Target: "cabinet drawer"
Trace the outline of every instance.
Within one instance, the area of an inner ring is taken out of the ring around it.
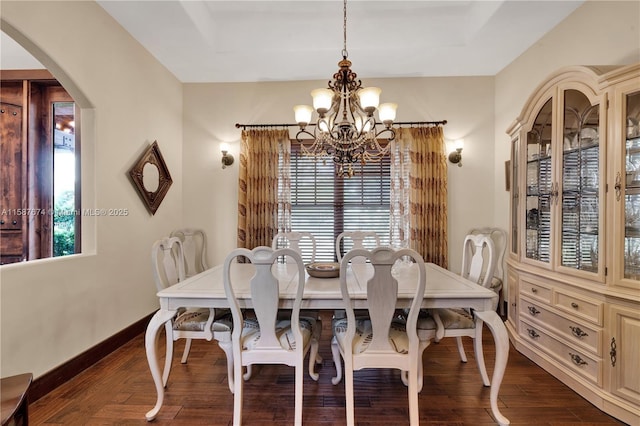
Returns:
[[[522,316],[526,316],[537,319],[541,321],[546,322],[547,320],[544,314],[545,310],[546,309],[542,308],[543,304],[536,302],[531,301],[521,297],[520,302],[520,311]]]
[[[588,380],[599,386],[602,386],[602,361],[601,359],[588,354],[584,351],[574,348],[548,334],[541,328],[524,320],[520,320],[520,333],[526,341],[534,345],[542,351],[547,353],[563,365]]]
[[[571,293],[558,289],[554,294],[554,306],[561,310],[569,313],[577,317],[598,325],[602,326],[603,322],[603,317],[604,303],[600,301]]]
[[[550,304],[551,300],[552,291],[548,288],[534,283],[522,280],[521,285],[521,293],[526,295],[534,299],[538,300],[543,301]]]
[[[522,297],[521,304],[524,308],[521,314],[529,321],[552,331],[568,341],[593,354],[601,356],[602,329],[576,322],[571,318],[564,317],[548,309],[545,305],[534,302]]]

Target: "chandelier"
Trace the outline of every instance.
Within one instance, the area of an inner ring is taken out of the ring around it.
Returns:
[[[328,82],[328,88],[315,89],[311,93],[313,100],[313,107],[306,105],[298,105],[294,107],[295,119],[300,129],[296,135],[303,155],[325,160],[330,157],[335,164],[337,176],[350,177],[354,175],[353,164],[359,162],[364,165],[368,162],[380,161],[389,151],[389,142],[395,138],[395,132],[392,127],[396,114],[397,103],[379,103],[381,89],[376,87],[363,87],[355,72],[351,70],[352,62],[348,60],[346,27],[347,23],[346,0],[344,0],[343,13],[343,41],[342,60],[338,62],[339,69],[333,76],[333,80]],[[311,124],[312,112],[316,110],[318,117],[315,123]],[[383,146],[378,140],[383,138],[388,142]],[[373,116],[377,109],[379,121]],[[313,127],[313,132],[309,131],[307,127]]]

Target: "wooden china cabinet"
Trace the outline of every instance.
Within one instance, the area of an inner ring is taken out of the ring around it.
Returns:
[[[562,69],[553,74],[534,91],[520,115],[507,131],[511,139],[510,233],[507,280],[509,307],[507,325],[511,341],[517,349],[602,410],[629,424],[640,424],[640,63],[618,68],[577,66]]]

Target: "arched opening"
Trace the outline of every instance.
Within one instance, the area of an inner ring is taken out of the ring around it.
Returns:
[[[87,171],[81,167],[83,156],[81,146],[94,143],[81,137],[83,125],[92,126],[93,111],[89,103],[62,70],[41,50],[29,42],[28,38],[2,20],[2,41],[3,45],[1,77],[3,90],[0,94],[0,133],[2,137],[2,178],[0,184],[0,264],[6,264],[80,253],[94,246],[92,239],[85,243],[83,236],[96,225],[90,219],[86,221],[82,214],[83,184]]]

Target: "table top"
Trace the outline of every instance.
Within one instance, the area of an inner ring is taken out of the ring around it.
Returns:
[[[423,307],[427,308],[442,307],[471,307],[478,310],[491,310],[496,293],[434,264],[428,263],[424,265],[426,270],[426,286]],[[222,265],[218,265],[157,293],[163,309],[175,310],[179,307],[228,307],[224,290]],[[334,309],[344,308],[340,287],[340,278],[312,278],[305,272],[306,278],[303,307]],[[373,273],[371,264],[352,264],[347,270],[347,282],[351,298],[362,301],[362,307],[366,307],[366,283]],[[231,267],[231,275],[234,282],[234,290],[243,307],[251,308],[249,282],[256,269],[250,264],[233,263]],[[297,271],[294,264],[276,264],[274,272],[279,279],[281,299],[285,300],[294,300],[297,281]],[[394,269],[393,275],[398,281],[400,299],[412,297],[418,269],[409,264],[399,264]]]

